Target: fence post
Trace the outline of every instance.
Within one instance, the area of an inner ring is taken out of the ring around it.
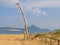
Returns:
[[[45,44],[47,41],[45,36],[45,38]]]
[[[42,36],[42,40],[43,42],[43,38]]]
[[[58,40],[58,45],[60,45],[60,40]]]
[[[50,45],[52,45],[52,38],[50,38]]]

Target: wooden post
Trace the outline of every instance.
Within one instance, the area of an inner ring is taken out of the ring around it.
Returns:
[[[58,45],[60,45],[60,40],[58,40]]]
[[[24,33],[24,40],[25,38],[25,31]]]
[[[50,45],[52,45],[52,38],[50,38]]]
[[[46,36],[45,38],[45,44],[47,41]]]
[[[43,42],[43,38],[42,36],[42,40]]]

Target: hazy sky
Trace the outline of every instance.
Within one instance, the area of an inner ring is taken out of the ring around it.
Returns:
[[[27,19],[29,27],[31,25],[35,25],[40,28],[52,30],[59,29],[60,27],[60,0],[19,0],[21,3],[25,12]],[[23,17],[22,16],[17,5],[15,4],[17,0],[0,0],[0,27],[24,27]]]

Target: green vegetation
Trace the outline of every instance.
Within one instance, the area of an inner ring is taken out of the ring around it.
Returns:
[[[58,38],[59,39],[60,38],[60,29],[55,30],[54,32],[50,32],[45,34],[44,33],[40,33],[40,34],[35,34],[34,38],[36,38],[36,37],[45,37],[46,36],[49,37],[50,36],[51,38]],[[48,36],[47,36],[48,35]]]
[[[39,37],[45,37],[45,34],[35,34],[34,38]]]
[[[60,34],[60,29],[57,29],[56,32],[56,34]]]
[[[56,29],[58,30],[55,30],[55,32],[51,32],[49,33],[51,37],[58,38],[60,38],[60,29]]]
[[[57,29],[55,33],[55,37],[58,38],[60,38],[60,29]]]
[[[35,33],[34,38],[42,36],[40,34],[36,34]]]

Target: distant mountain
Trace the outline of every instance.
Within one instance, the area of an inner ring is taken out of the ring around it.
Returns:
[[[24,29],[23,28],[19,28],[7,27],[0,27],[0,34],[20,34],[21,32],[21,35],[24,31]]]
[[[20,34],[24,33],[25,29],[21,28],[17,28],[9,27],[0,27],[0,34]],[[30,25],[32,26],[28,27],[29,31],[29,33],[33,34],[40,33],[46,33],[51,31],[47,29],[41,29],[34,25]]]
[[[34,34],[39,33],[46,33],[51,31],[47,29],[41,29],[34,25],[33,25],[29,27],[29,32]]]

